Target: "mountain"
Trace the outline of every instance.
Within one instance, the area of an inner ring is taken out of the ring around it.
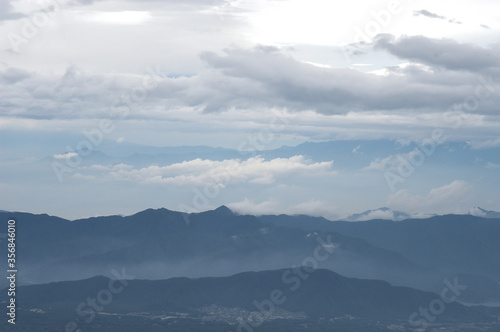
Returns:
[[[149,209],[130,216],[105,216],[71,221],[51,216],[22,213],[0,213],[0,227],[6,228],[6,222],[11,218],[16,219],[18,264],[24,268],[18,279],[19,284],[46,283],[51,281],[74,280],[100,275],[110,276],[110,270],[125,267],[140,279],[164,279],[174,277],[219,277],[247,271],[263,271],[307,264],[311,257],[324,255],[324,259],[316,262],[315,268],[328,269],[349,277],[384,280],[396,286],[405,286],[440,293],[445,279],[467,280],[467,290],[460,296],[460,301],[476,303],[500,302],[500,245],[498,238],[500,223],[498,219],[488,219],[465,215],[438,216],[425,219],[410,219],[398,222],[383,220],[375,220],[359,222],[331,221],[325,219],[305,216],[263,216],[237,215],[223,205],[216,210],[189,214],[162,209]],[[6,270],[6,261],[0,261],[0,269]],[[0,287],[6,286],[7,280],[0,280]]]
[[[336,232],[350,237],[362,239],[374,246],[395,252],[420,266],[430,269],[435,272],[434,277],[428,278],[422,274],[414,277],[391,282],[416,288],[438,292],[441,286],[443,279],[458,276],[467,279],[469,288],[462,296],[462,300],[473,302],[487,302],[493,299],[500,303],[500,243],[497,238],[500,233],[500,219],[488,219],[466,215],[454,215],[438,216],[422,219],[410,219],[398,222],[386,220],[372,220],[360,222],[330,221],[325,219],[305,216],[281,216],[262,216],[258,218],[267,224],[278,225],[282,227],[293,227],[307,231]]]
[[[500,219],[500,212],[486,210],[479,207],[473,207],[469,212],[470,215],[479,217],[488,218],[495,218]]]
[[[10,218],[16,219],[17,232],[22,235],[17,238],[18,264],[24,268],[17,281],[21,284],[42,283],[63,280],[72,280],[99,275],[110,275],[110,271],[124,266],[139,278],[158,279],[177,277],[225,276],[251,270],[267,270],[298,265],[315,255],[322,255],[326,258],[318,263],[318,267],[327,268],[350,277],[383,279],[394,283],[431,272],[418,266],[396,252],[376,247],[363,240],[342,235],[335,232],[312,232],[290,227],[283,227],[266,224],[255,216],[237,215],[224,206],[215,210],[189,214],[162,209],[149,209],[130,216],[116,216],[98,217],[72,221],[46,215],[35,215],[24,213],[1,214],[0,228]],[[0,261],[0,269],[5,262]]]
[[[438,326],[449,324],[457,325],[467,323],[496,325],[490,310],[478,307],[466,307],[454,302],[445,304],[440,299],[440,295],[404,287],[395,287],[382,281],[347,278],[328,270],[316,270],[301,266],[294,269],[285,269],[257,272],[246,272],[227,277],[191,279],[187,278],[173,278],[165,280],[138,280],[131,278],[116,280],[100,276],[78,281],[68,281],[19,287],[16,301],[22,304],[20,316],[24,318],[24,313],[37,313],[33,315],[59,328],[73,322],[80,328],[96,331],[112,330],[109,326],[103,325],[102,317],[112,317],[114,327],[133,331],[134,318],[146,322],[145,326],[155,324],[164,327],[164,331],[173,331],[177,322],[185,320],[190,322],[194,330],[203,330],[204,322],[214,321],[227,324],[225,330],[232,325],[230,330],[245,331],[245,325],[255,327],[255,317],[260,317],[257,321],[264,327],[276,319],[288,321],[299,327],[304,322],[311,324],[322,322],[331,329],[347,321],[352,326],[362,323],[366,327],[373,325],[386,328],[395,324],[408,328],[423,325],[422,316],[418,314],[419,308],[428,308],[438,300],[446,307],[438,315],[434,309],[433,325]],[[5,304],[8,299],[6,290],[0,293],[0,303]],[[31,322],[32,315],[21,321],[25,326]],[[127,276],[127,272],[121,270],[122,275]]]
[[[279,216],[265,216],[259,217],[264,223],[283,226],[297,227],[306,231],[338,232],[343,235],[362,239],[373,245],[396,252],[424,267],[435,268],[463,273],[473,272],[496,278],[500,277],[500,243],[497,239],[500,232],[500,220],[492,218],[488,219],[469,215],[447,215],[421,219],[408,219],[397,223],[387,220],[370,220],[361,222],[331,221],[321,218],[283,215]]]

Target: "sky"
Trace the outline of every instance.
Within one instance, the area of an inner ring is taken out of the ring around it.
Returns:
[[[2,188],[0,209],[52,214],[72,219],[105,214],[130,214],[144,209],[164,207],[191,213],[224,205],[242,213],[306,213],[336,219],[355,213],[384,206],[415,214],[465,213],[476,204],[489,210],[500,210],[498,183],[500,139],[500,77],[500,4],[496,1],[360,1],[278,0],[270,1],[178,0],[95,0],[0,0],[0,179]],[[231,150],[227,155],[196,149],[176,159],[146,158],[140,155],[166,153],[159,147],[202,146]],[[319,154],[319,145],[311,145],[311,150],[291,147],[288,154],[262,151],[333,141],[337,142],[343,152]],[[410,172],[402,172],[401,160],[414,161],[423,156]],[[439,153],[426,153],[421,147],[430,141],[438,146]]]

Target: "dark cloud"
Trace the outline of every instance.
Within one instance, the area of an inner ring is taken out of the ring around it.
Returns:
[[[16,20],[25,17],[25,15],[21,13],[19,13],[13,12],[13,9],[9,1],[4,0],[0,0],[0,22],[5,21],[12,20]]]
[[[8,68],[0,73],[0,80],[5,83],[14,84],[18,82],[26,79],[30,77],[32,75],[27,71],[22,69],[14,68]]]
[[[449,23],[461,24],[463,23],[455,19],[448,19],[447,17],[436,14],[423,9],[424,10],[414,11],[414,16],[424,16],[430,18],[445,20],[448,20]]]
[[[500,66],[500,57],[498,57],[500,50],[500,45],[496,44],[490,48],[484,48],[471,44],[459,43],[451,39],[434,39],[422,36],[404,36],[397,39],[391,35],[379,35],[375,42],[375,47],[379,49],[383,49],[400,58],[406,59],[453,70],[466,70],[475,71],[498,67]]]
[[[128,2],[135,2],[143,4],[146,3],[151,3],[149,4],[155,3],[167,5],[172,5],[184,7],[189,6],[200,6],[204,7],[217,6],[223,6],[235,0],[186,0],[182,1],[178,0],[125,0]],[[105,1],[107,0],[73,0],[68,4],[77,6],[82,4],[83,6]]]
[[[432,13],[426,10],[421,10],[417,11],[414,11],[414,16],[421,16],[419,15],[425,16],[431,18],[443,19],[447,19],[446,17],[438,15],[434,13]]]
[[[261,50],[229,50],[225,56],[208,53],[203,55],[203,59],[223,77],[228,86],[214,91],[214,95],[224,94],[233,96],[232,102],[263,103],[268,106],[282,106],[298,110],[313,109],[324,114],[337,114],[351,111],[398,110],[441,111],[456,103],[460,103],[466,95],[474,92],[472,85],[477,85],[476,75],[471,73],[457,73],[449,71],[426,69],[418,65],[404,67],[388,68],[389,76],[382,76],[345,68],[321,68],[301,62],[278,53],[265,52]],[[209,110],[218,109],[222,105],[210,105]]]
[[[377,75],[346,68],[325,68],[299,61],[283,54],[275,47],[260,46],[253,49],[230,49],[221,54],[207,52],[200,55],[208,67],[198,75],[174,77],[157,77],[158,85],[142,94],[140,102],[131,101],[134,105],[126,118],[133,119],[163,118],[163,110],[179,109],[187,106],[211,112],[218,112],[234,109],[253,109],[286,108],[292,111],[312,110],[324,114],[343,114],[368,111],[403,112],[410,114],[447,111],[451,106],[463,103],[466,96],[473,96],[478,82],[476,72],[448,70],[440,67],[440,62],[427,61],[431,67],[418,64],[385,68],[387,75]],[[45,76],[9,68],[0,72],[0,96],[5,106],[0,105],[0,112],[6,115],[31,118],[73,118],[112,117],[111,108],[125,94],[130,100],[130,94],[143,88],[144,76],[136,75],[92,75],[70,67],[65,74],[60,76]],[[482,114],[490,113],[500,101],[497,95],[492,95],[489,99],[482,101],[475,111]],[[400,41],[378,38],[379,47],[395,52],[401,48]],[[420,48],[432,52],[432,48],[420,45]],[[461,47],[475,49],[471,46],[457,44]],[[442,45],[448,45],[449,41],[444,41]],[[495,82],[494,89],[500,88]],[[441,44],[434,39],[433,44]],[[417,57],[418,62],[426,63]]]
[[[183,0],[185,1],[179,0],[128,0],[126,1],[134,2],[138,2],[142,3],[147,2],[160,2],[166,4],[170,4],[179,6],[190,5],[213,6],[219,6],[227,4],[231,2],[234,2],[234,0]],[[96,1],[94,0],[80,0],[83,1]]]

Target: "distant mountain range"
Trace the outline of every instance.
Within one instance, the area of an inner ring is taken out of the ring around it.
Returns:
[[[454,302],[445,304],[445,310],[432,316],[423,326],[425,319],[418,312],[420,308],[429,308],[433,302],[440,301],[440,295],[404,287],[395,287],[383,281],[365,280],[347,278],[327,270],[316,270],[305,267],[258,272],[247,272],[227,277],[190,279],[186,278],[174,278],[166,280],[114,280],[100,276],[78,281],[69,281],[20,287],[17,299],[22,305],[23,318],[22,325],[27,328],[42,320],[59,329],[72,324],[84,330],[101,331],[102,317],[112,317],[115,321],[141,319],[142,329],[149,325],[164,326],[164,331],[174,330],[179,321],[187,321],[194,330],[198,330],[207,322],[217,322],[226,331],[246,331],[275,320],[288,321],[298,326],[303,323],[316,324],[320,322],[331,329],[349,323],[352,328],[361,322],[366,326],[410,328],[425,327],[429,324],[440,326],[480,323],[496,327],[494,315],[500,311],[478,307],[466,307]],[[0,294],[0,303],[5,304],[7,299],[6,291]],[[131,323],[126,331],[140,331],[140,327],[133,328]],[[114,331],[108,327],[107,331]]]
[[[469,294],[465,294],[463,300],[486,301],[500,298],[500,243],[497,239],[500,232],[500,219],[475,217],[470,215],[452,215],[438,216],[422,219],[409,219],[398,222],[387,220],[371,220],[362,222],[330,221],[325,219],[305,216],[263,216],[259,217],[263,222],[283,227],[293,227],[307,231],[335,232],[355,238],[360,238],[375,246],[400,254],[413,263],[436,272],[436,279],[458,275],[468,280],[470,285],[474,285]],[[396,284],[400,284],[428,290],[438,291],[439,282],[426,280],[426,274],[419,274],[418,277],[405,279],[403,283],[383,278]]]
[[[338,232],[344,235],[362,239],[375,246],[399,253],[421,266],[443,270],[464,273],[473,272],[496,278],[500,275],[500,257],[497,250],[500,250],[500,244],[497,240],[500,229],[500,220],[493,218],[484,218],[467,215],[447,215],[421,219],[409,219],[399,222],[395,222],[388,220],[371,220],[363,222],[351,222],[341,221],[331,222],[321,218],[310,218],[298,216],[264,216],[259,219],[281,226],[287,225],[300,228],[307,231],[318,230],[328,232]]]
[[[8,219],[16,219],[16,255],[18,272],[16,298],[20,325],[15,327],[20,331],[46,330],[51,331],[123,331],[125,325],[128,331],[249,331],[244,324],[251,324],[252,331],[359,331],[379,332],[391,330],[409,331],[426,326],[457,331],[499,331],[497,319],[500,315],[500,219],[484,209],[475,209],[490,218],[467,215],[448,215],[419,219],[408,218],[406,214],[383,208],[352,216],[349,221],[332,221],[322,218],[300,215],[273,215],[263,216],[239,215],[222,205],[215,210],[190,214],[162,209],[148,209],[130,216],[105,216],[71,221],[53,216],[14,212],[0,212],[0,228],[7,229]],[[366,216],[393,216],[395,220],[378,219],[362,221]],[[454,299],[445,303],[440,297],[454,289]],[[439,317],[423,318],[426,308],[439,313]],[[261,311],[270,312],[255,325],[255,316]],[[0,292],[0,303],[7,304],[6,289]],[[128,276],[128,280],[112,280],[118,273]],[[6,260],[0,260],[0,269],[7,271]],[[464,303],[483,304],[488,306],[463,306]],[[0,288],[8,286],[5,279],[0,281]],[[5,330],[7,322],[3,319],[0,329]],[[91,306],[93,297],[100,300]],[[5,245],[0,254],[7,255]]]
[[[162,209],[149,209],[128,217],[116,216],[101,217],[72,221],[46,215],[35,215],[23,213],[8,213],[2,215],[2,223],[11,218],[17,219],[17,232],[24,235],[17,238],[20,264],[25,272],[20,283],[38,283],[62,280],[72,280],[101,274],[108,275],[111,269],[125,266],[140,278],[162,279],[179,276],[199,277],[204,276],[224,276],[251,270],[266,270],[299,265],[305,259],[314,254],[319,244],[333,250],[321,265],[348,276],[395,281],[429,271],[411,262],[397,253],[374,246],[361,239],[344,236],[336,232],[316,232],[272,225],[254,216],[236,215],[224,206],[212,211],[189,214]]]
[[[417,214],[411,214],[404,212],[391,209],[387,207],[383,207],[375,209],[367,210],[363,212],[359,213],[355,213],[339,220],[341,221],[366,221],[378,219],[385,220],[400,221],[413,218],[419,219],[428,218],[433,216],[437,216],[439,214],[431,214],[427,215]],[[492,211],[484,209],[480,207],[474,206],[469,212],[470,215],[479,217],[488,218],[500,218],[500,212]],[[0,210],[0,212],[13,212],[11,211]]]
[[[400,221],[408,219],[423,219],[439,215],[437,214],[430,214],[426,215],[418,214],[411,214],[404,212],[392,210],[387,207],[377,208],[379,209],[368,210],[357,214],[353,214],[345,218],[341,219],[341,221],[366,221],[378,219],[385,220]],[[470,215],[485,218],[500,218],[500,212],[486,210],[480,207],[473,207],[469,212]]]
[[[405,189],[411,182],[398,182],[394,188],[384,179],[388,172],[399,172],[400,158],[406,158],[422,147],[416,142],[405,142],[390,140],[339,140],[324,142],[311,142],[277,148],[264,144],[254,151],[239,151],[237,142],[230,148],[202,146],[147,146],[124,141],[104,140],[88,154],[82,151],[81,156],[68,159],[67,149],[68,141],[73,148],[86,137],[80,133],[64,137],[49,134],[41,136],[36,145],[21,135],[2,134],[4,141],[16,141],[16,148],[4,145],[0,157],[2,165],[1,182],[7,186],[30,188],[26,198],[34,202],[31,207],[37,211],[48,211],[71,218],[82,216],[120,212],[129,214],[149,206],[160,207],[165,205],[177,210],[200,211],[224,204],[239,204],[244,213],[258,213],[258,202],[271,204],[268,211],[296,211],[300,213],[318,213],[331,219],[344,218],[355,221],[379,218],[399,221],[407,216],[375,208],[386,205],[393,209],[408,213],[405,201],[387,201],[389,191]],[[500,165],[500,149],[496,147],[476,149],[466,142],[448,142],[434,146],[432,156],[426,156],[425,162],[418,166],[409,180],[426,185],[421,187],[419,194],[424,195],[430,191],[457,181],[474,178],[479,172],[485,176],[481,192],[467,198],[468,207],[476,205],[498,210],[494,205],[483,205],[500,184],[495,165]],[[238,163],[246,170],[248,158],[261,156],[259,164],[276,163],[278,158],[290,159],[299,155],[303,165],[292,177],[280,171],[269,177],[257,179],[233,177],[226,179],[217,171],[215,182],[222,181],[219,195],[202,203],[193,191],[213,181],[200,180],[219,164]],[[430,213],[454,210],[454,201],[449,201],[438,207],[422,207],[421,212]],[[8,195],[3,205],[5,209],[25,209]],[[265,186],[275,188],[276,202],[272,204],[270,192],[262,192],[264,184],[260,181],[271,181]],[[102,202],[93,212],[88,210],[90,196]],[[292,183],[312,191],[303,190],[293,192],[282,189]],[[310,171],[314,164],[328,162],[324,165],[326,173]],[[366,215],[346,217],[349,213],[372,209]],[[200,179],[182,177],[185,171],[195,173]],[[56,201],[61,201],[70,196],[72,203],[58,205]],[[46,185],[53,189],[51,197],[44,195]],[[116,176],[113,169],[123,167],[129,171],[119,171],[120,176]],[[123,186],[128,186],[127,195],[120,197],[119,193],[124,193]],[[27,153],[24,157],[19,155],[19,147]],[[312,210],[315,203],[322,207],[318,211]],[[200,158],[204,167],[197,169]],[[171,190],[167,183],[173,184],[176,190]],[[65,184],[55,186],[60,180]],[[295,202],[293,207],[285,202]],[[358,191],[361,185],[365,192]],[[146,200],[144,192],[150,194]],[[250,204],[243,204],[247,198]],[[334,186],[340,190],[330,190]]]
[[[349,277],[385,280],[394,285],[407,286],[423,290],[440,292],[444,278],[458,278],[468,281],[468,288],[461,296],[460,301],[480,303],[500,300],[500,243],[497,238],[500,233],[500,220],[463,215],[437,216],[425,219],[409,219],[402,221],[374,220],[361,222],[333,221],[307,216],[261,216],[237,215],[224,206],[215,210],[189,214],[162,209],[149,209],[130,216],[109,216],[70,221],[56,217],[23,213],[1,212],[0,227],[6,228],[7,219],[17,219],[18,262],[23,271],[18,280],[19,284],[46,283],[51,281],[74,280],[100,275],[110,276],[110,270],[124,267],[140,279],[164,279],[174,277],[226,276],[247,271],[261,271],[300,265],[324,247],[331,250],[324,261],[319,262],[315,267],[328,269]],[[6,270],[5,261],[0,261],[0,268]],[[0,280],[0,286],[6,286],[6,280]]]

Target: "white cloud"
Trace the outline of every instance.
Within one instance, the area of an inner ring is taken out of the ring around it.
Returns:
[[[455,211],[461,208],[460,203],[462,201],[466,198],[466,195],[470,189],[468,183],[462,180],[455,180],[449,184],[430,190],[428,194],[424,196],[418,195],[411,195],[406,188],[388,196],[387,204],[391,209],[414,213],[434,213]]]
[[[385,158],[378,158],[371,162],[367,167],[363,168],[363,170],[368,171],[372,170],[379,171],[395,171],[403,164],[408,163],[409,160],[413,160],[414,158],[419,160],[423,159],[418,155],[422,155],[422,153],[419,149],[415,148],[415,149],[408,153],[402,154],[392,155]]]
[[[130,25],[141,24],[146,22],[150,20],[152,16],[149,12],[145,11],[119,11],[117,12],[81,12],[75,13],[77,17],[85,21],[93,23],[112,24],[121,24]]]
[[[165,184],[202,186],[207,185],[214,185],[222,188],[229,184],[238,183],[272,184],[279,178],[293,176],[315,176],[336,174],[331,169],[334,161],[324,162],[313,162],[299,155],[288,158],[277,158],[267,161],[259,156],[245,160],[231,159],[220,161],[197,159],[165,166],[152,165],[147,167],[136,169],[129,165],[121,164],[112,166],[98,165],[80,168],[78,174],[82,174],[86,172],[95,173],[103,179],[109,179],[119,181],[129,181],[148,184]]]
[[[283,202],[273,197],[267,200],[257,203],[254,201],[247,198],[241,201],[228,204],[226,205],[232,210],[241,214],[264,215],[277,215],[281,214],[294,215],[298,215],[300,214],[319,217],[324,217],[331,220],[337,220],[341,219],[342,215],[339,208],[330,202],[314,199],[296,204],[291,205],[287,202]]]
[[[340,210],[340,208],[331,202],[313,199],[308,201],[290,206],[282,213],[293,214],[300,214],[312,216],[318,216],[324,217],[331,220],[336,220],[340,219],[343,215]]]
[[[256,203],[246,197],[243,201],[231,203],[227,204],[228,207],[235,212],[242,214],[260,215],[264,215],[281,214],[282,212],[282,208],[280,202],[273,198],[266,201],[260,203]]]
[[[356,219],[355,221],[364,221],[376,219],[393,220],[395,220],[394,212],[391,210],[383,210],[377,209],[379,210],[374,210]]]
[[[60,159],[58,160],[65,159],[69,159],[78,156],[78,154],[74,152],[67,152],[69,153],[61,154],[54,154],[53,157],[55,159]]]

